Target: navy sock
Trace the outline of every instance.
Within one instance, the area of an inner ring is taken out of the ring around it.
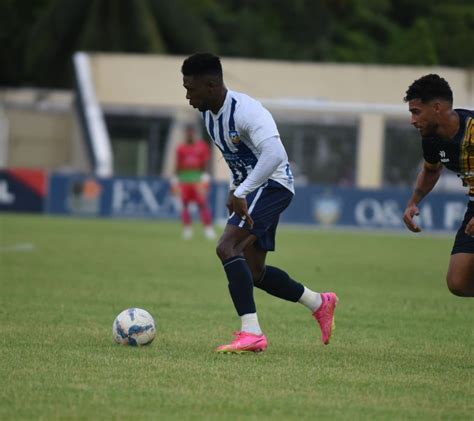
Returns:
[[[224,261],[223,264],[228,280],[228,285],[229,291],[238,314],[240,316],[251,313],[256,313],[256,307],[253,294],[253,284],[251,271],[245,258],[241,256],[235,256]]]
[[[296,302],[300,299],[304,291],[304,286],[300,283],[290,278],[289,274],[278,268],[270,266],[266,266],[264,274],[258,282],[255,282],[255,286],[263,290],[272,295],[289,301]]]

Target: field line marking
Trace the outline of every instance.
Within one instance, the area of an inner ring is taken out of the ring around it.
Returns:
[[[33,244],[29,243],[16,243],[18,244],[6,245],[1,245],[0,248],[0,252],[28,252],[32,251],[36,248]]]

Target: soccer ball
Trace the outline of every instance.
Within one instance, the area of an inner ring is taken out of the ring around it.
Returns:
[[[124,345],[138,346],[150,344],[154,339],[156,335],[156,327],[155,322],[150,313],[145,310],[138,308],[129,308],[121,312],[116,318],[115,318],[112,329],[114,341]]]

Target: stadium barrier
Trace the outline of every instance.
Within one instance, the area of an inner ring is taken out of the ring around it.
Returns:
[[[154,218],[179,219],[180,203],[171,193],[168,181],[162,178],[126,177],[96,178],[92,176],[51,174],[45,212],[58,215],[96,216],[118,218]],[[284,223],[327,227],[406,230],[401,217],[411,192],[407,189],[384,189],[370,190],[333,186],[310,185],[297,187],[295,198],[280,219]],[[466,195],[459,193],[440,193],[432,192],[420,206],[419,222],[426,231],[455,231],[463,218],[467,201]],[[216,220],[223,222],[226,218],[226,209],[225,204],[228,193],[228,183],[213,183],[210,195],[210,202]]]
[[[11,169],[0,169],[0,211],[7,212],[19,212],[40,213],[44,211],[45,200],[47,195],[48,179],[48,175],[46,171],[37,169],[9,168]]]
[[[295,197],[290,206],[282,217],[282,222],[312,224],[329,227],[346,227],[370,229],[399,230],[406,230],[402,217],[408,201],[412,193],[410,189],[362,189],[343,187],[310,185],[297,189]],[[437,193],[433,192],[420,204],[420,215],[416,217],[419,224],[427,231],[453,231],[457,229],[464,216],[468,199],[463,193]]]
[[[9,212],[29,212],[88,217],[179,219],[181,207],[179,200],[171,194],[169,182],[165,179],[154,177],[113,177],[103,178],[79,174],[49,174],[43,170],[25,169],[0,169],[0,211]],[[311,225],[321,227],[405,230],[402,218],[406,203],[411,193],[410,189],[361,189],[345,187],[314,185],[296,187],[296,196],[281,218],[282,223]],[[421,203],[418,221],[426,231],[454,231],[462,221],[468,199],[461,193],[441,193],[433,192]],[[223,223],[227,216],[225,204],[228,193],[228,183],[213,183],[210,194],[210,203],[216,221]]]

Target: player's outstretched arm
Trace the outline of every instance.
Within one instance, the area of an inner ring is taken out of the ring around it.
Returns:
[[[419,210],[418,205],[423,199],[435,186],[440,176],[442,170],[442,166],[440,163],[432,164],[425,161],[422,169],[418,175],[415,186],[415,189],[408,203],[403,216],[403,220],[408,229],[413,232],[419,232],[423,229],[414,222],[414,216],[419,215]]]

